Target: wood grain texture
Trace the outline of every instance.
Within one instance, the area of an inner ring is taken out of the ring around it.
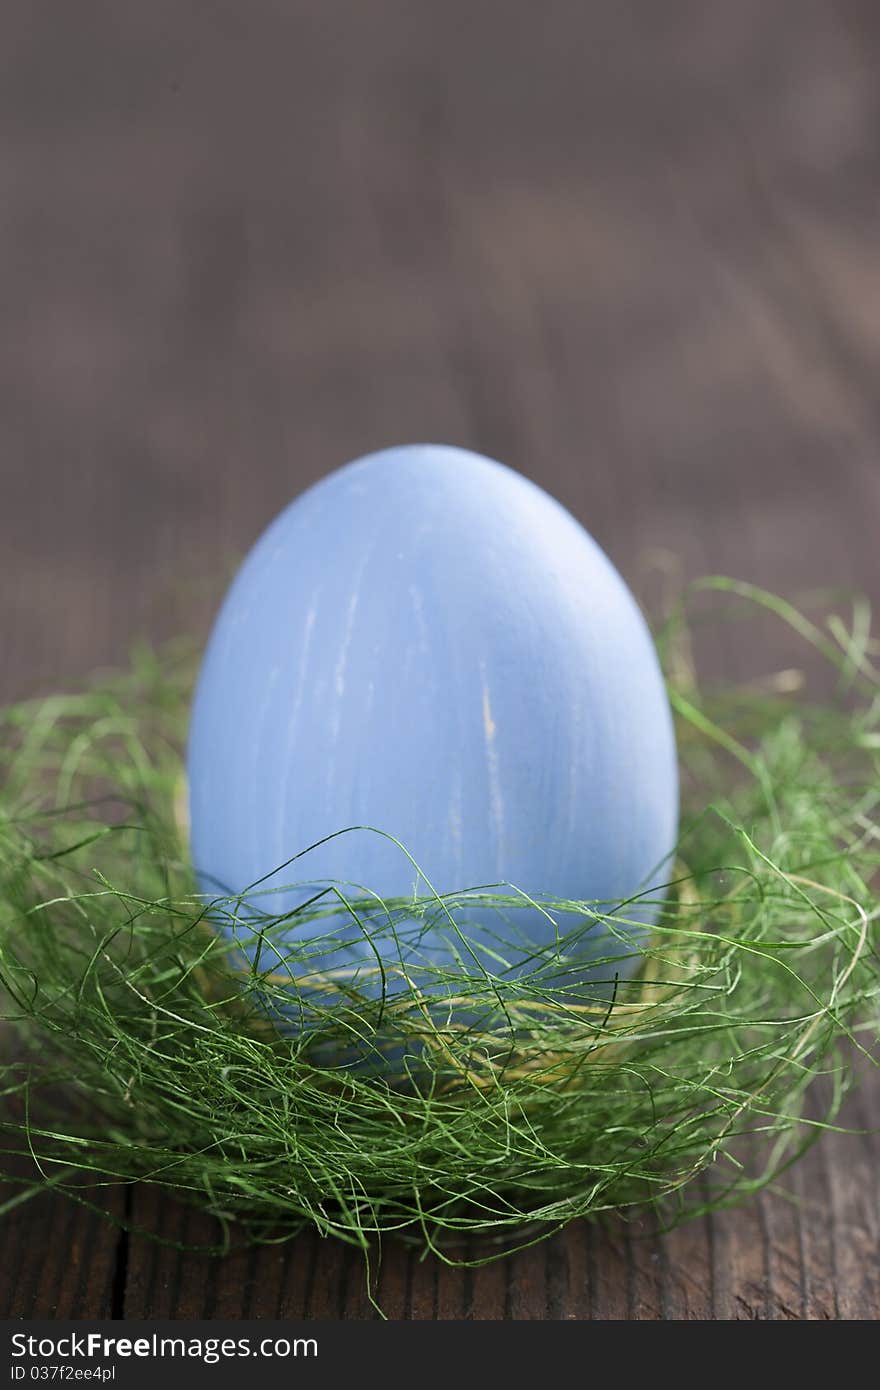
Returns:
[[[0,636],[0,696],[17,697],[124,658],[134,636],[206,630],[227,567],[296,491],[346,459],[391,442],[426,439],[459,443],[500,457],[554,492],[597,536],[649,606],[658,601],[657,552],[672,556],[682,575],[729,571],[789,594],[820,585],[857,587],[880,599],[880,260],[880,11],[856,0],[606,6],[558,0],[539,6],[485,0],[237,3],[7,0],[0,51]],[[869,1080],[846,1114],[862,1135],[828,1137],[790,1176],[794,1202],[775,1194],[657,1239],[639,1225],[579,1225],[504,1264],[460,1271],[387,1247],[377,1290],[387,1314],[399,1318],[876,1318],[880,1312],[880,1088]],[[1,1228],[0,1311],[17,1316],[370,1316],[358,1255],[315,1237],[219,1260],[120,1233],[87,1211],[47,1196],[19,1207]],[[146,1187],[102,1199],[160,1240],[196,1247],[216,1238],[208,1222]],[[736,678],[791,663],[796,648],[746,645],[713,638],[703,655],[711,675]]]

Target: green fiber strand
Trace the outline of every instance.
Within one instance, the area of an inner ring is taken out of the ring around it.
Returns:
[[[297,913],[294,945],[289,917],[273,917],[271,891],[258,896],[264,916],[248,925],[237,899],[199,896],[190,870],[182,814],[182,756],[194,661],[183,645],[157,655],[141,647],[129,672],[97,680],[86,691],[13,705],[0,713],[0,1087],[0,1173],[12,1183],[0,1215],[47,1187],[91,1205],[97,1188],[147,1179],[217,1216],[222,1249],[233,1226],[238,1240],[279,1241],[311,1225],[369,1252],[373,1239],[399,1233],[455,1263],[466,1237],[487,1237],[476,1261],[537,1239],[573,1218],[651,1209],[663,1227],[747,1197],[776,1178],[825,1130],[834,1130],[858,1054],[875,1060],[878,1016],[877,869],[880,856],[880,687],[866,606],[809,615],[751,585],[711,577],[687,592],[658,637],[677,725],[683,788],[683,830],[656,925],[647,941],[630,934],[626,904],[613,916],[586,985],[577,949],[608,905],[532,898],[506,883],[437,894],[422,874],[423,896],[382,900],[356,884],[332,884]],[[690,664],[688,629],[697,600],[719,621],[752,613],[782,624],[805,645],[806,664],[831,663],[839,673],[834,701],[810,702],[791,670],[741,687],[704,690]],[[537,907],[555,921],[579,921],[514,974],[506,963],[523,949],[516,916]],[[493,925],[489,950],[474,955],[460,913],[477,900]],[[442,928],[455,948],[442,965],[411,951],[425,933]],[[353,975],[344,947],[353,929],[367,936],[376,962]],[[257,949],[249,962],[218,928],[254,931]],[[636,951],[641,963],[632,979],[622,967]],[[325,966],[338,936],[339,969]]]

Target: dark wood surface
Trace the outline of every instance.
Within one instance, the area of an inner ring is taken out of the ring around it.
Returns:
[[[207,630],[223,573],[290,496],[340,462],[390,442],[424,439],[458,442],[502,458],[549,488],[592,530],[650,607],[657,599],[657,554],[686,575],[727,571],[785,592],[834,583],[880,595],[880,10],[868,0],[615,5],[499,0],[232,3],[6,0],[0,49],[0,685],[4,699],[46,690],[99,664],[121,663],[134,636]],[[793,1174],[789,1190],[656,1239],[638,1225],[601,1230],[582,1224],[505,1264],[463,1272],[386,1247],[378,1296],[392,1318],[876,1318],[880,1309],[880,1088],[872,1082],[849,1105],[847,1122],[873,1134],[827,1137]],[[217,1260],[125,1235],[85,1210],[47,1196],[18,1207],[0,1228],[0,1311],[15,1316],[370,1316],[358,1256],[315,1238]],[[145,1188],[98,1198],[147,1233],[196,1246],[215,1237],[206,1220]],[[794,658],[786,648],[756,652],[729,636],[707,653],[713,676],[757,674]]]

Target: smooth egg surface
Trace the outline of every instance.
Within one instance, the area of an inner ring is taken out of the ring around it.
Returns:
[[[293,912],[318,886],[335,880],[386,897],[428,891],[409,859],[393,841],[364,829],[341,835],[279,871],[292,856],[345,827],[373,827],[399,839],[438,893],[507,881],[530,896],[598,901],[612,906],[668,880],[679,815],[676,750],[668,700],[650,632],[627,586],[599,546],[566,510],[535,484],[501,464],[456,447],[421,445],[386,449],[342,467],[293,500],[257,541],[227,593],[204,656],[192,710],[188,757],[192,857],[203,892],[242,894],[260,882],[247,901],[274,915]],[[522,953],[498,945],[498,922],[475,906],[462,919],[483,965],[501,974],[570,927],[535,908],[515,913]],[[463,948],[440,920],[419,947],[435,961]],[[347,960],[374,968],[376,948],[357,930],[347,933]],[[628,906],[620,915],[648,923],[657,909]],[[295,947],[299,928],[293,915],[283,940]],[[601,924],[586,939],[598,950]]]

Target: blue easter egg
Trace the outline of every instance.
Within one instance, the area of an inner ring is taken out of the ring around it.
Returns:
[[[382,965],[394,956],[411,972],[457,961],[500,978],[540,959],[573,923],[528,905],[504,915],[473,903],[449,921],[443,910],[385,934],[343,914],[302,926],[296,909],[333,881],[369,908],[364,892],[390,897],[458,890],[505,881],[538,903],[544,896],[601,903],[605,913],[668,879],[678,814],[676,750],[669,706],[651,635],[628,588],[602,550],[563,507],[528,479],[496,462],[458,448],[423,445],[386,449],[339,468],[292,502],[259,538],[232,584],[210,637],[194,698],[188,751],[191,851],[203,892],[246,895],[240,914],[287,915],[271,938],[293,980],[344,964],[366,993],[375,992]],[[580,913],[583,958],[609,947],[607,927]],[[656,905],[624,905],[614,919],[646,924],[656,916]],[[328,840],[291,865],[291,857],[348,826],[361,828]],[[639,957],[636,949],[614,970],[625,975]]]

